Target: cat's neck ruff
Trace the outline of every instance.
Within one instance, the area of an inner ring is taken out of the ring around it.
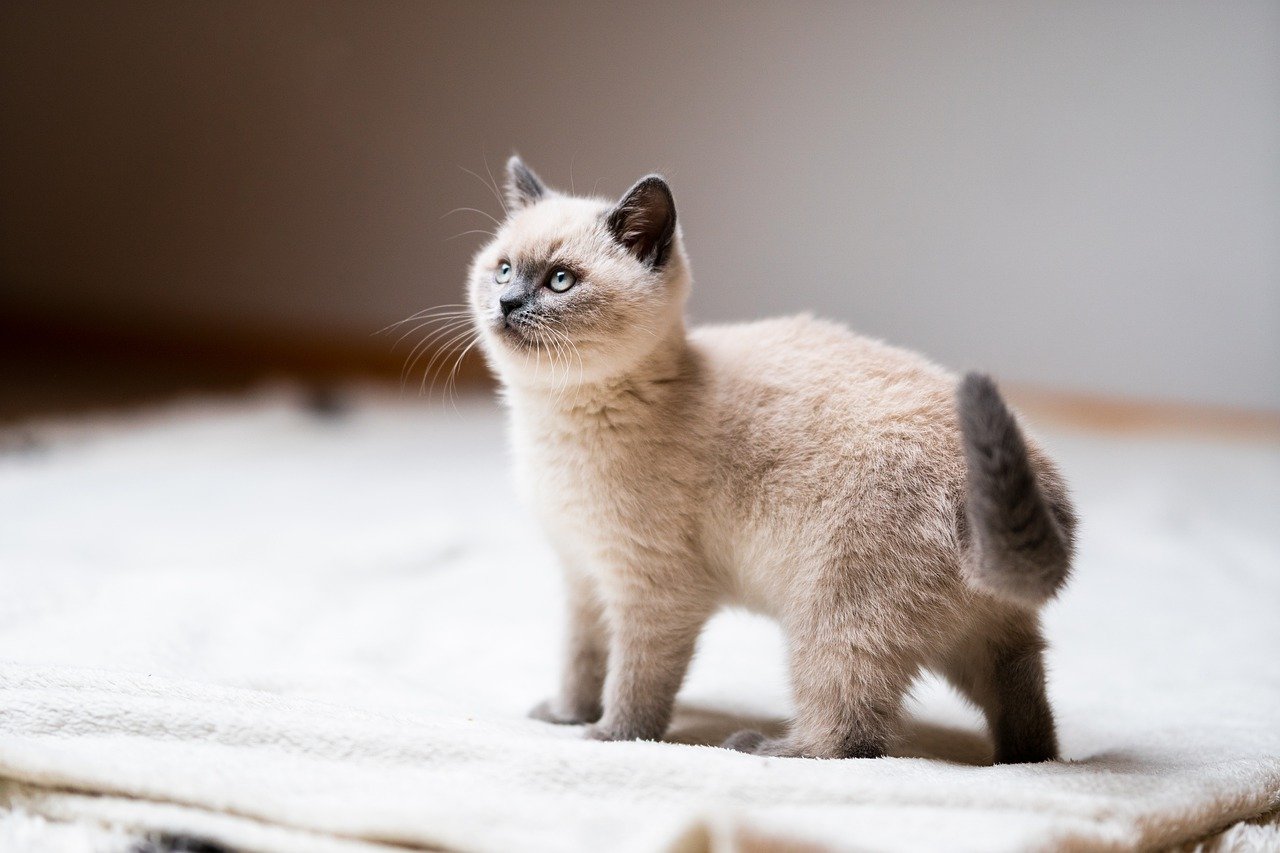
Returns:
[[[682,321],[673,327],[643,359],[629,369],[607,377],[583,381],[570,369],[565,371],[559,383],[523,383],[502,377],[506,398],[519,422],[547,425],[553,422],[594,422],[617,423],[621,416],[628,422],[643,420],[664,410],[666,403],[680,396],[696,374],[696,359],[687,339],[685,327]]]

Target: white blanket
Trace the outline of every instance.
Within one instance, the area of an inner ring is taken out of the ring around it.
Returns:
[[[523,715],[555,685],[561,609],[554,561],[510,489],[500,416],[488,403],[425,406],[365,391],[345,417],[317,418],[281,391],[239,406],[193,405],[89,428],[34,430],[34,443],[10,434],[0,441],[0,773],[10,832],[29,832],[32,819],[191,834],[250,850],[383,851],[386,845],[492,851],[761,850],[772,844],[843,850],[1094,848],[1165,845],[1192,840],[1280,805],[1280,448],[1261,446],[1047,435],[1074,485],[1084,520],[1075,582],[1047,612],[1052,696],[1067,761],[1037,766],[989,766],[990,748],[977,715],[933,681],[919,686],[900,756],[868,762],[757,758],[708,746],[744,724],[776,729],[790,712],[783,658],[774,626],[738,613],[718,617],[701,643],[668,743],[595,743]]]

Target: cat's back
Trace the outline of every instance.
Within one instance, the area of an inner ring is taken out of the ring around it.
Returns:
[[[809,529],[809,519],[820,519],[822,531],[861,530],[884,539],[873,546],[905,550],[954,542],[956,511],[963,487],[964,467],[955,408],[956,377],[917,354],[858,335],[837,324],[803,316],[750,323],[700,328],[690,335],[707,375],[709,418],[715,422],[717,514],[726,524],[754,518],[762,536],[776,538],[784,530],[795,530],[797,537],[828,536]]]
[[[706,365],[718,405],[728,419],[777,421],[805,431],[820,421],[834,428],[841,425],[857,430],[891,426],[954,429],[955,376],[916,353],[856,334],[839,324],[802,315],[747,323],[700,327],[692,332],[691,340]]]

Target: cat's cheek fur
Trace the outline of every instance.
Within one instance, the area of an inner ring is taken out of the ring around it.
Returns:
[[[589,723],[585,737],[600,740],[658,739],[664,735],[698,635],[715,609],[734,604],[774,617],[787,635],[796,715],[784,739],[739,732],[725,746],[762,755],[843,758],[884,756],[899,729],[903,698],[922,668],[939,672],[987,716],[998,762],[1040,761],[1058,756],[1053,721],[1045,690],[1042,637],[1035,607],[1055,593],[1068,573],[1074,518],[1061,478],[1041,450],[1026,438],[988,380],[958,378],[915,355],[806,317],[686,331],[682,310],[690,281],[677,230],[661,263],[639,242],[650,267],[628,258],[603,223],[609,203],[551,195],[539,197],[511,218],[475,263],[471,295],[477,323],[491,322],[483,277],[495,257],[571,250],[579,258],[597,257],[600,291],[592,310],[572,319],[582,365],[560,352],[561,372],[552,383],[492,335],[482,338],[508,401],[518,482],[565,565],[569,620],[561,685],[533,715],[557,723]]]

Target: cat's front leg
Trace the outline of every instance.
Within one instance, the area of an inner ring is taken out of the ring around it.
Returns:
[[[609,603],[608,614],[612,632],[603,719],[587,730],[587,738],[610,741],[631,740],[657,740],[663,736],[671,719],[675,696],[683,680],[700,631],[710,613],[710,608],[686,598],[679,600],[665,596],[654,596],[651,587],[645,590],[635,590]]]
[[[534,707],[529,714],[533,718],[556,724],[579,724],[596,722],[602,715],[602,699],[608,659],[608,633],[601,601],[594,580],[582,574],[571,572],[566,574],[568,623],[567,630],[566,653],[558,695]]]

